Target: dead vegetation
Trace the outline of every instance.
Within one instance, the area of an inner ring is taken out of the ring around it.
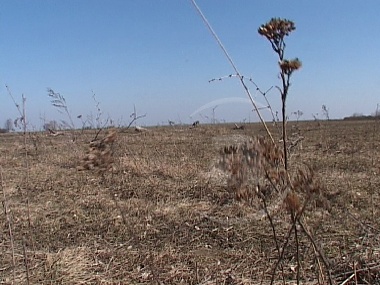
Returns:
[[[89,144],[94,134],[90,131],[76,135],[76,141],[72,142],[69,136],[51,136],[35,133],[36,140],[27,140],[32,151],[29,157],[29,183],[25,183],[23,150],[13,145],[23,145],[24,139],[21,134],[4,134],[0,136],[0,162],[2,173],[3,210],[0,215],[2,229],[0,243],[0,283],[5,284],[258,284],[269,284],[278,258],[278,251],[271,227],[266,217],[262,197],[257,195],[257,180],[272,217],[279,247],[285,244],[292,222],[290,212],[298,213],[306,198],[305,186],[315,185],[319,192],[310,201],[300,220],[305,229],[297,222],[301,284],[328,284],[319,250],[328,264],[334,284],[380,284],[380,226],[378,218],[380,176],[380,135],[372,132],[375,121],[329,121],[318,124],[298,122],[299,133],[303,138],[301,148],[290,148],[290,178],[297,197],[285,194],[289,186],[280,164],[281,152],[264,140],[253,140],[245,144],[245,139],[266,134],[260,125],[248,124],[239,133],[238,143],[232,125],[205,126],[191,129],[183,127],[150,128],[148,132],[135,133],[132,129],[114,135],[103,133],[97,144]],[[297,267],[295,235],[290,236],[279,269],[275,275],[274,284],[283,284],[282,273],[287,284],[296,279]],[[235,173],[235,163],[241,163],[242,155],[257,173],[247,172],[234,177],[214,167],[218,161],[231,165],[231,173]],[[288,198],[281,204],[277,190]],[[305,233],[311,234],[317,244],[313,244]],[[27,196],[29,201],[30,226],[28,222]],[[229,145],[239,145],[238,148],[223,149]],[[248,191],[244,194],[234,190],[244,188]],[[78,164],[89,170],[77,171]],[[99,175],[97,168],[108,170]],[[276,189],[270,184],[275,181]],[[238,154],[233,160],[231,154]]]
[[[76,168],[79,170],[96,170],[99,172],[104,172],[108,170],[112,169],[113,164],[114,160],[114,145],[116,138],[117,133],[115,129],[111,129],[108,133],[104,138],[100,139],[92,140],[89,145],[90,145],[89,150],[86,155],[83,159],[82,163]]]

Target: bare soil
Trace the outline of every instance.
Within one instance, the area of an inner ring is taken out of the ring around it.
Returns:
[[[269,284],[278,255],[268,220],[257,213],[257,208],[235,199],[226,183],[226,175],[215,167],[220,151],[224,146],[241,142],[253,136],[266,135],[260,124],[246,124],[244,130],[233,130],[233,125],[201,125],[195,128],[184,126],[150,128],[146,131],[119,130],[114,146],[114,162],[110,171],[78,170],[96,131],[76,132],[54,137],[44,133],[26,134],[26,150],[23,135],[18,133],[0,135],[0,155],[2,200],[0,243],[0,284],[261,284]],[[325,196],[329,205],[308,212],[305,218],[314,238],[325,254],[334,284],[380,284],[380,121],[289,122],[290,141],[295,141],[301,135],[304,139],[291,149],[290,167],[305,163],[312,167],[321,183],[325,186]],[[300,234],[301,284],[329,284],[327,270],[316,256],[315,250],[306,236]],[[294,243],[291,239],[282,262],[286,284],[296,284],[296,265]],[[274,217],[279,241],[284,242],[290,226],[289,221],[280,213]],[[282,284],[281,269],[275,274],[275,284]]]

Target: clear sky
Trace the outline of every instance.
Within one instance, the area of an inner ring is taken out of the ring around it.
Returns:
[[[27,99],[26,109],[33,128],[40,128],[42,120],[67,119],[51,106],[47,91],[48,87],[64,96],[75,120],[77,115],[88,116],[97,114],[93,93],[100,104],[104,118],[110,117],[118,123],[127,124],[135,104],[138,114],[146,114],[146,118],[140,121],[142,125],[153,125],[165,123],[169,120],[186,123],[196,120],[209,122],[214,108],[215,119],[233,121],[253,120],[257,119],[250,105],[234,98],[247,98],[237,79],[229,79],[209,83],[208,80],[235,73],[189,0],[1,0],[0,8],[0,128],[7,118],[16,118],[18,113],[4,85],[8,85],[15,99],[20,102],[22,93]],[[305,119],[311,119],[313,114],[321,114],[321,107],[323,103],[329,108],[330,118],[341,118],[357,112],[367,114],[374,112],[380,100],[379,88],[380,64],[380,1],[326,0],[312,1],[196,0],[199,6],[217,33],[242,74],[253,79],[264,90],[279,84],[277,59],[268,41],[257,33],[258,27],[273,17],[287,18],[295,22],[297,28],[287,40],[286,58],[298,57],[303,63],[302,69],[294,74],[288,101],[288,112],[302,110]],[[268,95],[274,109],[279,110],[279,92],[272,88]],[[250,84],[258,102],[265,102]],[[268,112],[264,111],[266,119],[270,119]]]

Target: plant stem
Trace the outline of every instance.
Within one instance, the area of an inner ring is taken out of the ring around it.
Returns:
[[[268,210],[266,200],[264,199],[267,199],[263,196],[262,198],[264,207],[264,210],[268,218],[272,230],[273,238],[275,242],[276,248],[278,253],[278,257],[280,260],[281,256],[281,252],[276,232],[275,226],[273,222],[273,220]],[[283,267],[284,266],[280,265],[281,272],[282,274],[283,284],[285,285],[285,276],[284,272]]]
[[[296,242],[296,251],[297,269],[296,273],[297,275],[297,285],[301,284],[300,283],[300,262],[299,245],[298,235],[296,223],[297,222],[296,218],[296,214],[294,213],[292,213],[292,221],[294,224],[295,244]]]
[[[30,207],[29,182],[29,163],[27,147],[27,128],[26,111],[25,102],[26,104],[26,99],[24,95],[22,95],[22,107],[23,127],[23,137],[24,141],[25,161],[26,181],[26,190],[27,196],[26,194],[27,204],[27,212],[29,231],[31,227]]]
[[[26,272],[27,284],[28,285],[30,284],[29,270],[27,254],[26,250],[26,246],[25,243],[26,245],[25,237],[23,237],[23,250],[24,260],[24,264]]]
[[[284,96],[284,98],[282,101],[282,135],[283,143],[284,161],[284,167],[287,172],[288,169],[288,165],[287,146],[287,138],[286,119],[286,96]]]
[[[290,237],[295,227],[295,226],[294,222],[289,230],[284,243],[282,247],[281,252],[277,261],[274,268],[273,268],[271,280],[270,285],[273,285],[275,276],[277,269],[281,262],[283,258],[285,250],[288,244],[289,240]]]
[[[321,248],[317,245],[314,239],[307,229],[306,227],[301,220],[300,216],[297,220],[302,229],[314,247],[322,261],[328,273],[329,283],[331,285],[333,284],[330,268],[330,266],[329,262],[324,254],[324,253]]]

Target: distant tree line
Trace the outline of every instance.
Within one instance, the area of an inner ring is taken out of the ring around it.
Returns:
[[[379,119],[380,117],[380,112],[376,112],[370,115],[364,115],[361,113],[355,113],[352,115],[344,118],[343,120],[370,120]]]
[[[7,133],[13,131],[14,131],[14,124],[13,120],[9,118],[5,121],[4,126],[3,128],[0,128],[0,133]]]

